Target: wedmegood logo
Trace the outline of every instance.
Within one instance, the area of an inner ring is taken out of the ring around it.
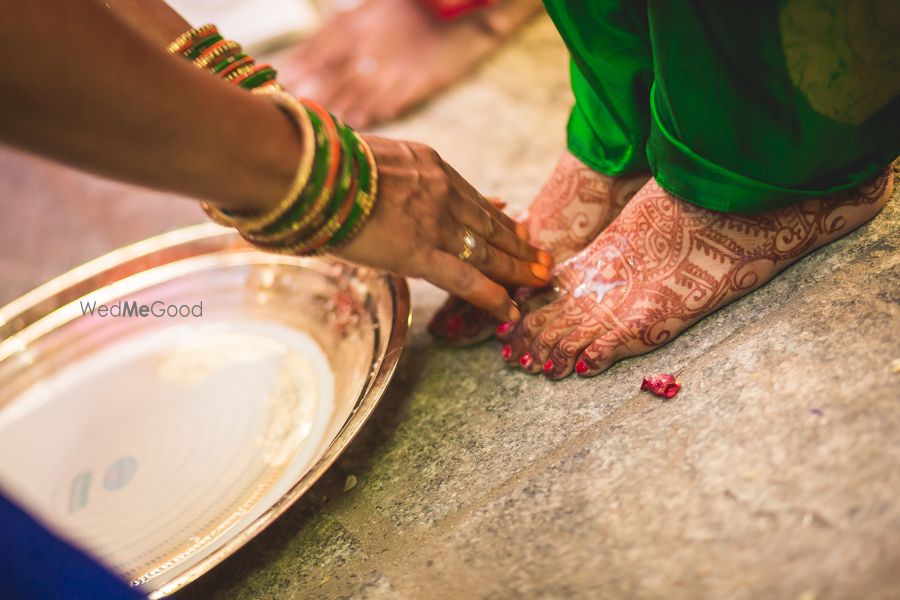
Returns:
[[[203,301],[193,305],[183,304],[169,304],[163,301],[159,300],[146,304],[140,304],[136,301],[123,301],[112,304],[99,304],[95,302],[79,302],[83,316],[87,316],[103,318],[199,318],[203,316]]]

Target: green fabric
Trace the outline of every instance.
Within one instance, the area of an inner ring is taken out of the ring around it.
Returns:
[[[721,211],[753,212],[785,207],[806,198],[819,197],[851,189],[886,167],[900,151],[900,3],[832,0],[761,0],[751,3],[729,3],[718,0],[544,0],[572,55],[572,85],[576,100],[568,126],[569,150],[591,167],[612,176],[650,168],[659,184],[670,192],[700,206]]]

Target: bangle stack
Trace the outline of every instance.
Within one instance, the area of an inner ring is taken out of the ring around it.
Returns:
[[[241,46],[236,42],[224,39],[214,25],[208,24],[188,31],[180,36],[167,47],[168,52],[182,56],[199,68],[206,70],[218,77],[246,89],[257,89],[266,87],[281,89],[276,80],[277,72],[268,64],[257,65],[253,58],[244,53]]]
[[[378,174],[374,156],[365,141],[355,132],[315,102],[305,99],[298,100],[284,91],[275,79],[275,71],[268,65],[256,65],[253,59],[242,52],[238,44],[223,39],[212,24],[187,31],[168,46],[168,52],[182,56],[216,76],[271,99],[294,122],[302,141],[299,163],[289,191],[272,209],[261,215],[233,215],[204,202],[203,207],[211,219],[220,224],[236,228],[245,239],[258,248],[271,252],[296,255],[313,255],[333,250],[352,239],[365,223],[372,210],[377,193]]]

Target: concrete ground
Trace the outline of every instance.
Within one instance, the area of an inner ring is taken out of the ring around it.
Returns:
[[[185,598],[789,598],[900,598],[900,326],[900,204],[896,195],[884,212],[862,229],[805,259],[760,290],[713,315],[658,352],[621,363],[596,379],[553,382],[502,367],[496,342],[463,351],[436,345],[423,328],[444,295],[426,285],[414,284],[414,325],[398,373],[371,421],[338,464],[278,522],[179,596]],[[514,206],[526,206],[564,147],[564,125],[570,101],[564,47],[543,17],[471,78],[408,119],[383,132],[429,142],[484,192],[501,196]],[[0,185],[6,217],[0,223],[0,302],[7,301],[53,275],[119,245],[203,218],[197,207],[156,194],[103,182],[5,151],[0,156]],[[675,372],[685,387],[668,403],[638,391],[643,374]]]

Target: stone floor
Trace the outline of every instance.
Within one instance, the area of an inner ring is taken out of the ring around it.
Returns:
[[[864,228],[809,257],[755,293],[708,318],[660,351],[621,363],[598,378],[555,383],[502,368],[494,342],[462,351],[436,345],[423,329],[443,295],[427,285],[414,284],[414,327],[395,381],[358,439],[309,495],[249,545],[183,592],[182,598],[739,598],[900,598],[900,377],[892,363],[900,358],[900,205],[896,196],[884,212]],[[483,191],[500,195],[516,207],[527,203],[562,151],[568,99],[565,51],[547,20],[540,19],[483,69],[420,112],[383,132],[430,142]],[[121,244],[201,219],[198,209],[186,202],[97,180],[5,151],[0,156],[0,186],[6,218],[0,221],[0,303],[53,275]],[[665,403],[637,390],[643,374],[674,371],[685,386],[674,400]],[[351,474],[357,485],[343,492]]]

